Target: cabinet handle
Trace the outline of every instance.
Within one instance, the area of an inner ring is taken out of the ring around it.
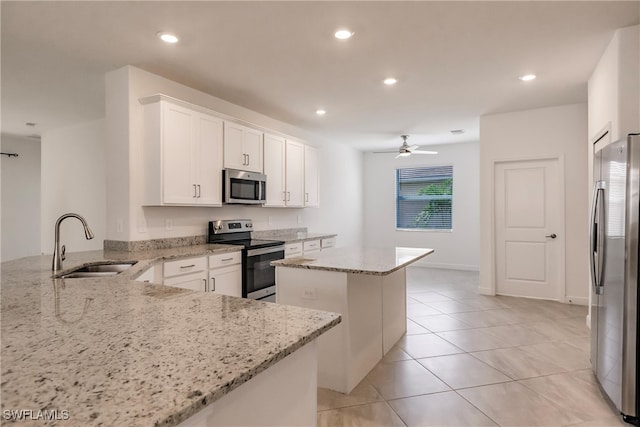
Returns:
[[[212,287],[211,292],[215,292],[215,277],[211,277],[211,279]]]
[[[247,154],[247,165],[250,165],[250,154]]]
[[[248,165],[247,154],[243,154],[243,165],[246,165],[244,166]]]
[[[292,200],[291,199],[290,192],[287,192],[288,196],[287,202],[288,201]]]
[[[221,259],[222,262],[231,261],[234,259],[232,257],[230,258]]]
[[[192,268],[195,267],[195,264],[190,264],[192,265],[180,266],[180,269]]]
[[[194,192],[193,197],[196,198],[197,196],[197,188],[196,184],[193,184]]]
[[[196,197],[200,198],[201,196],[201,186],[199,183],[197,186],[198,193],[197,191],[198,196]]]
[[[204,290],[206,293],[207,289],[207,281],[206,279],[202,279],[204,283]]]
[[[283,191],[283,201],[286,201],[286,191]]]
[[[309,193],[305,193],[305,202],[309,202]]]

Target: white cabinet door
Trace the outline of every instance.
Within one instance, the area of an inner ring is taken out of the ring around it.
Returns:
[[[284,138],[268,134],[264,134],[264,173],[267,177],[266,194],[266,202],[264,206],[273,207],[280,207],[285,206],[285,142]]]
[[[263,152],[263,133],[254,129],[231,122],[224,121],[224,167],[233,169],[258,172],[262,174]]]
[[[303,242],[298,242],[294,243],[290,243],[285,245],[285,258],[297,257],[302,255],[303,246]]]
[[[194,162],[197,166],[198,177],[196,181],[197,187],[197,203],[210,206],[222,204],[222,178],[223,152],[222,148],[223,138],[223,122],[220,118],[202,114],[197,115],[197,145],[194,151],[195,155]]]
[[[197,194],[193,175],[192,154],[191,142],[194,138],[193,129],[194,112],[182,107],[162,102],[161,134],[162,142],[156,142],[162,145],[162,180],[163,184],[162,203],[171,204],[193,204]]]
[[[209,291],[220,294],[225,295],[240,297],[242,296],[242,269],[240,264],[209,270],[210,279],[209,282]]]
[[[305,205],[304,192],[304,160],[305,146],[297,142],[286,140],[286,162],[285,166],[286,172],[285,174],[286,178],[286,205],[292,207],[302,207]]]
[[[309,146],[305,146],[304,155],[304,184],[305,188],[304,205],[310,207],[315,207],[319,206],[319,183],[318,160],[317,149]]]
[[[224,167],[227,168],[242,170],[246,167],[246,156],[244,152],[243,139],[244,141],[244,127],[235,123],[224,121]]]
[[[327,249],[330,248],[335,247],[336,242],[336,238],[335,237],[331,237],[329,238],[325,238],[321,239],[321,250]]]
[[[247,157],[247,165],[245,166],[245,170],[262,173],[263,169],[263,133],[254,129],[249,128],[245,128],[244,137],[244,151]]]
[[[141,100],[145,104],[144,173],[144,204],[155,206],[169,205],[208,206],[221,206],[222,136],[222,119],[175,102],[155,96]]]
[[[205,271],[184,275],[164,279],[164,285],[197,291],[206,291],[207,280],[207,276]]]
[[[303,255],[307,255],[318,252],[321,250],[321,244],[320,240],[312,240],[310,241],[305,241],[303,244]]]

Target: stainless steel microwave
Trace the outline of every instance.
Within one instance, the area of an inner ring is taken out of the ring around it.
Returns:
[[[230,169],[223,169],[223,202],[226,204],[264,204],[266,200],[266,175],[254,172],[245,171]]]

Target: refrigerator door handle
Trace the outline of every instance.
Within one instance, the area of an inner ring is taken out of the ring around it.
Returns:
[[[597,181],[594,186],[590,230],[590,258],[591,274],[593,289],[596,295],[601,294],[603,289],[602,278],[604,259],[604,223],[603,200],[605,185],[605,181]]]

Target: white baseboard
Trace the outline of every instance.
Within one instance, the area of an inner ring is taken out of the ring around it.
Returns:
[[[588,306],[589,302],[589,298],[587,297],[586,297],[565,296],[564,301],[564,303],[577,305]]]
[[[479,287],[478,290],[480,294],[484,295],[488,295],[492,296],[495,295],[491,290],[490,288],[483,287]]]
[[[479,266],[467,265],[454,264],[438,263],[432,263],[424,261],[418,261],[410,265],[413,267],[431,268],[442,269],[458,270],[471,271],[479,271]]]

